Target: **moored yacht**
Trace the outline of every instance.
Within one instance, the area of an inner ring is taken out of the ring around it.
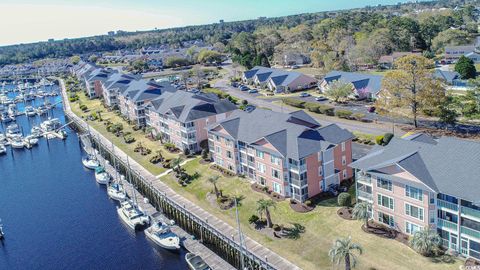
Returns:
[[[43,133],[40,127],[36,126],[33,126],[31,130],[31,136],[33,136],[37,138],[41,137],[43,134]]]
[[[3,144],[0,144],[0,155],[6,154],[7,149],[6,148]]]
[[[132,201],[128,200],[128,201],[121,202],[121,204],[119,208],[118,206],[117,212],[124,223],[132,229],[135,230],[140,227],[143,227],[149,224],[149,217],[144,214]]]
[[[21,136],[21,132],[18,125],[16,124],[9,124],[11,125],[7,126],[6,133],[7,138],[11,138],[19,136]]]
[[[17,149],[21,149],[25,147],[25,144],[22,137],[20,135],[16,135],[18,136],[11,137],[11,147]]]
[[[170,230],[170,226],[165,223],[158,221],[151,226],[145,230],[145,236],[157,245],[163,248],[170,250],[176,250],[180,249],[180,238],[174,233]]]
[[[25,109],[25,115],[31,117],[36,115],[36,113],[35,109],[31,106],[26,106]]]
[[[40,116],[46,114],[48,112],[46,107],[44,105],[42,105],[40,106],[36,109],[37,116],[38,115]]]
[[[107,190],[108,196],[112,199],[120,202],[126,200],[127,197],[126,194],[125,190],[122,184],[116,183],[112,183],[112,184],[108,186]]]
[[[188,265],[191,270],[209,270],[211,269],[201,257],[193,253],[187,253],[185,256],[185,260],[186,260]]]
[[[54,131],[60,128],[61,127],[61,123],[59,119],[57,118],[49,118],[49,119],[45,121],[40,124],[40,128],[45,132],[49,132]]]
[[[85,167],[93,170],[100,166],[99,162],[92,156],[90,155],[82,159],[82,162]]]
[[[4,239],[5,235],[3,228],[3,224],[1,223],[1,219],[0,221],[0,240]]]
[[[38,144],[39,139],[37,138],[33,135],[29,135],[24,138],[25,145],[28,145],[33,146]]]
[[[109,173],[107,172],[106,171],[104,167],[100,166],[99,165],[96,169],[95,167],[95,178],[97,183],[100,184],[106,185],[109,184],[111,177]]]

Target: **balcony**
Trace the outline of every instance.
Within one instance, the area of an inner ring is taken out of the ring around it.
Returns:
[[[357,181],[364,184],[370,185],[372,184],[372,180],[371,177],[364,176],[360,175],[357,175],[356,178]]]
[[[437,199],[437,206],[441,208],[445,208],[450,210],[453,211],[458,212],[458,205],[450,202],[444,201],[440,199]]]
[[[438,219],[438,227],[441,228],[446,228],[457,231],[457,224],[443,219]]]
[[[358,190],[357,193],[358,191],[358,196],[359,198],[363,198],[369,200],[369,201],[373,201],[373,197],[372,194],[364,191]]]
[[[461,226],[461,233],[475,238],[480,239],[480,232],[464,226]]]
[[[464,215],[470,216],[472,217],[480,220],[480,211],[467,207],[462,206],[461,209],[461,213]]]

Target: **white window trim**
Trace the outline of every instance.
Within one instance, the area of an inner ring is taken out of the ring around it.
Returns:
[[[344,154],[342,157],[342,165],[346,165],[347,161],[346,163],[346,157]]]
[[[413,235],[413,233],[411,232],[407,232],[408,224],[414,225],[418,227],[418,231],[424,230],[423,229],[424,227],[417,224],[409,221],[405,221],[405,233],[409,235]]]
[[[423,190],[421,188],[417,188],[406,184],[405,187],[405,197],[418,201],[423,202]],[[422,199],[418,199],[407,195],[407,188],[409,189],[411,188],[419,190],[421,195],[420,198]]]
[[[345,144],[346,146],[345,142],[342,142],[341,145],[341,149],[343,153],[346,149],[346,148]]]
[[[392,181],[387,179],[375,177],[376,187],[377,188],[383,191],[387,191],[388,192],[393,193],[393,186],[394,186]],[[382,180],[389,181],[391,184],[392,190],[387,189],[378,185],[378,182]],[[372,179],[373,181],[373,176]]]
[[[425,219],[425,209],[423,207],[419,207],[416,205],[410,204],[412,203],[404,202],[404,214],[409,217],[416,219],[423,222]],[[408,213],[407,215],[407,205],[415,207],[422,210],[422,215],[423,219],[421,219],[417,217],[411,215],[411,210],[409,215]]]
[[[377,201],[376,201],[378,206],[384,208],[384,209],[388,209],[392,211],[395,211],[395,201],[393,197],[388,196],[381,193],[377,192]],[[390,199],[392,199],[393,204],[393,208],[391,208],[384,206],[380,204],[378,204],[378,195],[383,196],[381,197],[386,197]]]

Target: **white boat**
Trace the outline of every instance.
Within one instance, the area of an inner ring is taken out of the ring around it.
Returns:
[[[95,168],[95,178],[97,183],[99,184],[108,185],[110,181],[111,177],[105,170],[102,166],[97,166],[99,167]]]
[[[35,109],[31,106],[26,106],[25,109],[25,115],[29,117],[35,116],[36,114],[36,113]]]
[[[193,253],[188,253],[185,255],[185,259],[188,265],[191,270],[209,270],[211,269],[201,257]]]
[[[17,111],[16,104],[10,104],[8,108],[8,113],[10,117],[15,117],[17,115]]]
[[[0,240],[4,239],[5,235],[3,228],[3,224],[1,223],[1,219],[0,221]]]
[[[11,146],[12,148],[21,149],[25,147],[25,144],[21,136],[16,136],[11,138]]]
[[[49,119],[45,121],[40,124],[40,127],[44,132],[48,132],[55,131],[61,127],[61,123],[59,119],[58,118],[54,118],[50,119],[49,117]]]
[[[149,239],[157,245],[168,250],[176,250],[180,249],[180,238],[174,233],[170,230],[170,226],[160,221],[155,223],[144,231],[147,238]]]
[[[3,123],[7,123],[12,121],[12,120],[8,114],[8,112],[6,111],[1,111],[0,114],[0,119]]]
[[[100,166],[99,162],[92,156],[88,156],[82,159],[82,161],[83,165],[87,168],[92,170],[95,169]]]
[[[118,183],[112,183],[112,184],[108,186],[107,190],[108,196],[112,199],[120,202],[126,200],[127,196],[126,197],[126,193],[122,185]]]
[[[40,106],[36,109],[37,116],[38,115],[40,116],[46,114],[48,112],[46,107],[44,105],[42,105]]]
[[[37,139],[34,135],[29,135],[24,138],[24,141],[27,146],[28,145],[32,145],[30,146],[37,145],[39,141],[38,137]]]
[[[42,129],[36,126],[34,126],[33,128],[32,126],[31,132],[31,136],[33,136],[37,138],[41,137],[43,134],[42,130],[40,130]]]
[[[8,141],[7,137],[3,134],[0,133],[0,144],[4,145],[8,143]]]
[[[0,155],[6,154],[7,149],[6,148],[3,144],[0,144]]]
[[[117,212],[120,217],[125,224],[131,228],[131,229],[136,230],[136,228],[145,226],[150,223],[149,222],[149,217],[144,214],[133,202],[128,200],[128,201],[121,202],[121,204],[119,208],[118,206]]]
[[[12,124],[8,126],[7,125],[6,134],[7,138],[11,138],[19,136],[21,136],[21,132],[18,125],[16,124]]]

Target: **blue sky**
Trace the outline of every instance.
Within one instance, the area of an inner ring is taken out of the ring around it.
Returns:
[[[261,16],[271,17],[329,10],[345,9],[355,7],[363,7],[367,5],[392,4],[406,1],[398,0],[362,0],[338,0],[334,1],[328,0],[178,0],[174,1],[166,0],[92,0],[75,1],[45,0],[40,1],[36,0],[1,0],[0,4],[2,27],[0,27],[0,45],[33,42],[53,38],[57,39],[70,38],[103,34],[111,30],[124,30],[131,31],[210,23],[223,19],[229,21],[252,19]]]

